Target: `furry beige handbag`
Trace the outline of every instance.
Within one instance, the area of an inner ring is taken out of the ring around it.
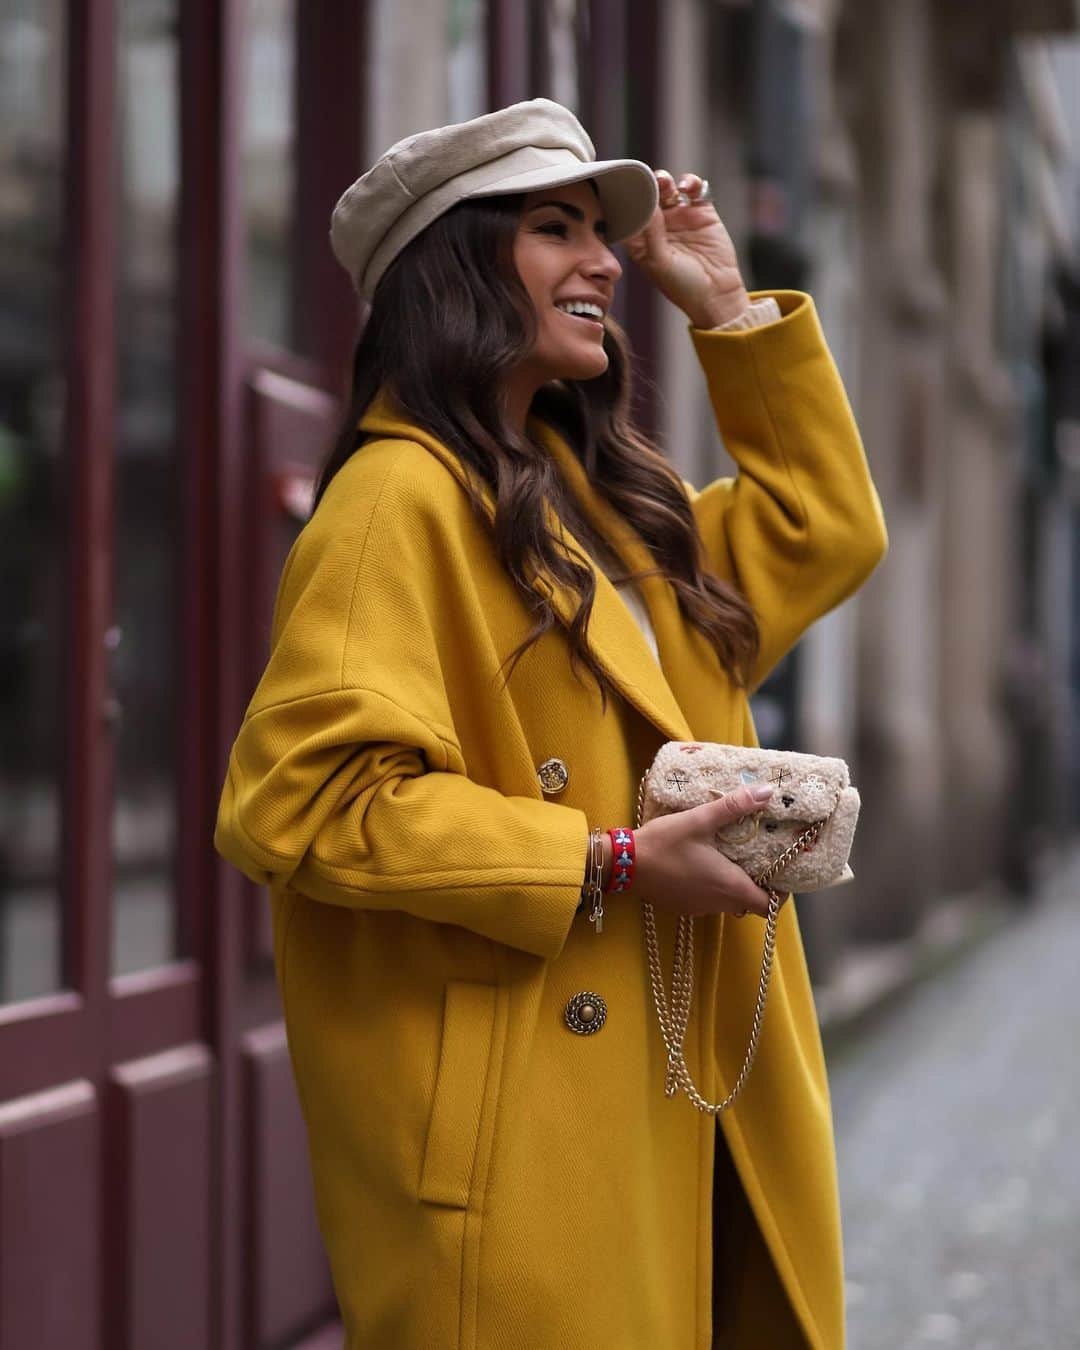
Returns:
[[[656,1009],[668,1057],[664,1092],[671,1098],[682,1088],[695,1108],[714,1115],[730,1107],[746,1083],[757,1050],[772,964],[777,920],[783,892],[825,889],[853,879],[849,859],[861,802],[843,759],[738,745],[670,741],[661,747],[638,787],[638,828],[657,816],[694,807],[746,785],[773,783],[774,795],[762,807],[719,829],[713,838],[717,849],[744,869],[770,896],[759,987],[747,1051],[739,1075],[724,1100],[710,1104],[694,1086],[683,1051],[692,993],[694,914],[679,915],[670,1001],[664,988],[652,904],[642,900],[648,961]]]

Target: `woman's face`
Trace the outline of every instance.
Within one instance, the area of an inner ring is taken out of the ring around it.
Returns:
[[[536,342],[522,363],[537,385],[551,379],[587,380],[603,374],[609,362],[602,345],[604,330],[601,320],[611,307],[615,287],[623,268],[605,242],[606,228],[596,191],[585,181],[572,185],[538,190],[525,196],[514,246],[515,265],[533,303],[537,320]],[[574,314],[565,307],[573,301],[600,308]]]

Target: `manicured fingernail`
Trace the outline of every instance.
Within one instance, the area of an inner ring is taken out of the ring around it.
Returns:
[[[684,176],[678,180],[678,186],[684,189],[689,186],[689,177]]]
[[[774,788],[770,785],[757,785],[751,791],[751,795],[755,801],[763,802],[769,800],[773,794]]]

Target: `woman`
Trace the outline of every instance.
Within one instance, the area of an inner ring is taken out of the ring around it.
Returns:
[[[756,743],[747,698],[808,624],[854,591],[886,551],[885,527],[856,429],[807,295],[747,296],[730,241],[697,174],[676,182],[636,161],[597,161],[587,136],[567,109],[537,100],[399,142],[344,195],[333,217],[333,246],[372,308],[357,351],[353,407],[281,580],[269,661],[232,751],[215,843],[248,876],[272,887],[276,968],[311,1155],[318,1211],[350,1347],[639,1348],[842,1346],[844,1335],[839,1221],[828,1093],[815,1014],[793,906],[781,910],[771,993],[755,1067],[736,1107],[715,1119],[663,1094],[666,1059],[648,983],[638,896],[653,901],[668,969],[679,910],[702,913],[687,1062],[709,1100],[721,1099],[738,1073],[756,992],[762,933],[767,896],[712,846],[716,828],[756,809],[748,789],[640,829],[630,891],[607,892],[603,924],[588,921],[599,893],[588,874],[596,828],[633,826],[637,781],[667,739]],[[624,237],[631,260],[686,315],[721,433],[740,470],[696,493],[629,424],[629,350],[608,312],[622,270],[609,245]],[[611,839],[606,836],[602,885],[611,888]]]

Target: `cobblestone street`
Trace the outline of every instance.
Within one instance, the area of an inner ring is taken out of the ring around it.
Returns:
[[[1080,888],[1080,853],[1074,852],[1034,904],[829,1052],[844,1218],[850,1350],[929,1350],[942,1345],[972,1350],[1072,1350],[1080,1345]]]

